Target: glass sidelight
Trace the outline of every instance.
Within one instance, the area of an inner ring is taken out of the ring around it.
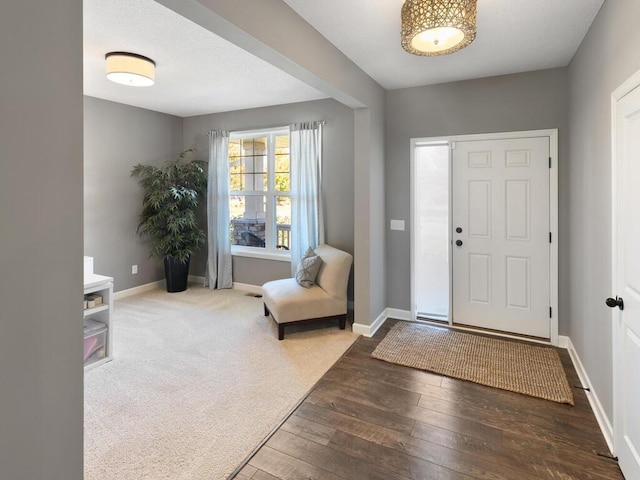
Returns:
[[[449,146],[445,144],[424,144],[415,146],[414,157],[414,177],[413,181],[414,195],[413,241],[414,245],[414,298],[417,317],[447,321],[449,314],[449,293],[450,279],[449,256]]]

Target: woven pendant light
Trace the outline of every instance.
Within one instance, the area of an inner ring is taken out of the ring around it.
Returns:
[[[416,55],[427,56],[446,55],[457,51],[469,45],[476,38],[476,24],[477,0],[406,0],[401,11],[402,24],[401,41],[403,48],[408,52]]]

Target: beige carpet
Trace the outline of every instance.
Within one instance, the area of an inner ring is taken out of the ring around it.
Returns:
[[[407,322],[398,322],[389,332],[372,353],[372,357],[392,363],[430,371],[447,376],[562,403],[574,404],[573,395],[557,351],[552,348],[464,333],[448,329]]]
[[[287,330],[285,340],[278,342],[274,321],[263,316],[261,300],[233,290],[214,291],[191,285],[186,292],[170,294],[157,290],[116,301],[114,311],[114,360],[85,373],[85,480],[190,479],[222,480],[227,477],[357,338],[349,329],[341,332],[334,323],[323,328],[312,324]]]

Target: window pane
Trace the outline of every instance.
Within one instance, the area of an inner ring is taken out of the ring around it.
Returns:
[[[286,192],[290,191],[290,173],[275,173],[275,190],[279,192]]]
[[[267,137],[259,137],[247,139],[229,139],[229,154],[230,182],[229,186],[231,191],[266,191],[268,187],[267,164]]]
[[[230,138],[229,141],[229,158],[241,156],[241,141],[240,139],[236,139]]]
[[[289,144],[289,135],[276,136],[275,165],[275,191],[287,192],[290,191],[290,167]]]
[[[242,245],[265,248],[265,223],[266,197],[262,195],[230,195],[230,227],[231,243],[234,245]]]
[[[417,316],[442,320],[448,318],[449,306],[449,188],[449,150],[447,145],[416,146],[415,153],[415,185],[420,185],[415,190],[415,223],[416,257],[415,262],[416,302]]]
[[[276,248],[280,250],[290,250],[290,235],[291,213],[291,196],[278,196],[275,198],[276,202],[275,208],[276,216],[276,226],[275,230],[276,234]]]

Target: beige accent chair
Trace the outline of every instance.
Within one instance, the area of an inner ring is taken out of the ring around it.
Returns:
[[[305,288],[298,284],[295,278],[290,278],[272,281],[265,283],[262,288],[265,316],[271,315],[278,326],[278,340],[284,340],[284,326],[293,324],[333,318],[338,319],[340,329],[345,329],[347,313],[347,286],[353,258],[347,253],[325,244],[321,244],[314,250],[322,258],[322,264],[316,279],[316,283],[309,288]]]

